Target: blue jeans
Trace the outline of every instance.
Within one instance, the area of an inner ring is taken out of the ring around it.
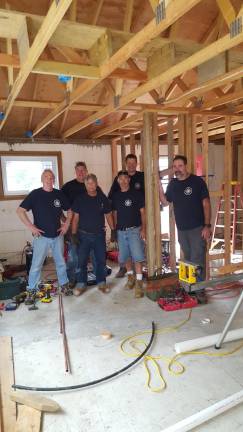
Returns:
[[[67,241],[68,251],[67,261],[66,263],[67,271],[67,275],[70,282],[76,282],[79,278],[80,269],[79,267],[78,248],[78,246],[74,244],[73,245],[71,241]]]
[[[69,282],[68,281],[66,270],[66,266],[63,254],[63,236],[59,236],[54,238],[49,238],[42,236],[34,238],[33,244],[33,253],[32,264],[30,270],[28,282],[28,290],[33,290],[38,288],[38,284],[41,279],[41,272],[44,261],[48,253],[50,248],[55,262],[57,275],[59,284],[61,286]]]
[[[80,276],[78,282],[84,286],[87,284],[87,265],[91,250],[93,250],[96,263],[96,280],[97,284],[104,283],[106,279],[105,276],[106,251],[105,233],[94,234],[81,231],[78,232],[80,242],[79,249],[79,254]]]

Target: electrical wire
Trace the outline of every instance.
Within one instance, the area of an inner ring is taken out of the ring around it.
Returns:
[[[85,383],[76,385],[57,387],[43,387],[25,386],[16,384],[12,385],[12,388],[30,391],[51,392],[63,391],[74,390],[90,387],[101,383],[109,380],[119,375],[129,369],[141,360],[146,354],[150,348],[153,342],[156,330],[155,329],[155,324],[156,323],[152,322],[152,330],[146,332],[151,333],[151,337],[148,344],[144,350],[141,354],[137,356],[137,358],[126,366],[119,370],[109,375],[99,379]]]

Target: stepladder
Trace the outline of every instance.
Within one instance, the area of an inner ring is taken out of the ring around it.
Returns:
[[[231,181],[232,192],[230,196],[230,234],[231,252],[233,255],[238,248],[242,250],[243,240],[243,194],[241,188],[240,183],[236,181]],[[225,243],[225,208],[224,187],[224,183],[222,186],[222,193],[219,198],[217,203],[215,219],[213,229],[211,245],[210,250],[219,249],[219,248],[224,249]]]

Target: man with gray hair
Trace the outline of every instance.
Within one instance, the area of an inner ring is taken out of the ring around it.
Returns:
[[[32,233],[34,237],[33,244],[33,257],[29,275],[28,286],[28,294],[27,303],[31,304],[41,278],[41,270],[49,249],[51,249],[56,267],[57,275],[59,284],[64,292],[67,293],[69,289],[65,263],[63,255],[63,236],[67,231],[71,222],[72,214],[68,200],[60,190],[54,188],[55,177],[53,172],[49,169],[45,169],[42,174],[41,179],[43,186],[30,192],[22,202],[17,210],[17,214],[22,221]],[[62,211],[68,211],[65,223],[61,224]],[[33,215],[33,224],[27,214],[30,209]]]
[[[75,295],[80,295],[86,290],[87,280],[87,263],[91,250],[93,250],[96,263],[96,279],[99,290],[105,293],[110,292],[109,288],[106,284],[105,264],[106,254],[105,227],[105,217],[111,229],[114,229],[113,219],[111,210],[111,206],[109,201],[102,191],[98,189],[97,178],[94,174],[88,174],[85,180],[86,193],[81,195],[77,198],[72,206],[74,214],[72,222],[72,234],[79,244],[79,256],[80,274],[78,282],[78,286],[74,290]]]

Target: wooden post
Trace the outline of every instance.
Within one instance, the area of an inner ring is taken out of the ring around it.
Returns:
[[[185,114],[182,114],[178,115],[178,153],[181,155],[185,155]]]
[[[143,150],[145,166],[144,175],[145,173],[145,198],[146,204],[145,208],[146,212],[146,239],[147,249],[146,247],[147,258],[148,276],[153,276],[155,268],[156,256],[154,244],[155,238],[154,215],[154,211],[153,206],[154,202],[153,185],[153,165],[152,144],[151,146],[152,138],[152,131],[153,113],[145,112],[143,116]]]
[[[125,157],[126,159],[126,150],[125,141],[125,137],[121,137],[121,158],[122,170],[125,170],[126,168]]]
[[[111,150],[112,168],[112,178],[113,178],[117,175],[118,169],[117,151],[117,145],[116,140],[112,140],[111,146]]]
[[[2,336],[0,339],[0,398],[1,410],[0,408],[2,419],[1,418],[2,423],[3,431],[14,431],[16,420],[16,404],[10,400],[9,395],[11,391],[14,380],[13,352],[12,349],[12,337]]]
[[[155,261],[155,265],[158,270],[162,267],[162,259],[161,236],[161,215],[160,211],[159,188],[159,147],[158,132],[158,128],[157,113],[154,113],[152,117],[152,160],[153,182],[153,197],[154,223],[155,245],[156,252]]]
[[[131,154],[135,154],[136,153],[135,146],[135,136],[134,134],[130,134],[130,152]]]
[[[208,173],[208,153],[209,149],[208,144],[209,146],[208,137],[208,116],[203,115],[202,120],[202,147],[203,167],[203,174],[205,175],[205,179],[207,186],[208,184],[208,178],[209,180]]]
[[[173,272],[176,268],[176,241],[175,222],[174,213],[172,204],[170,204],[169,207],[169,228],[170,250],[170,266]],[[167,122],[167,131],[168,153],[168,166],[172,166],[172,163],[174,155],[174,150],[173,129],[173,120],[169,118]],[[169,181],[172,177],[172,175],[169,175]]]
[[[231,260],[231,227],[230,229],[231,223],[231,197],[232,189],[231,185],[232,169],[232,156],[231,133],[231,117],[225,117],[225,136],[224,159],[225,162],[224,167],[224,212],[225,210],[224,216],[225,224],[224,229],[225,251],[225,265],[230,264]]]

